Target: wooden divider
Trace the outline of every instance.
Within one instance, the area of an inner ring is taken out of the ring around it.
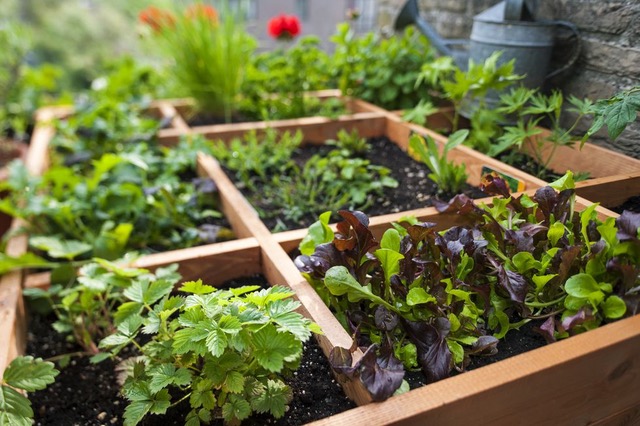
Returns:
[[[640,170],[633,173],[621,174],[612,176],[590,179],[585,181],[577,182],[576,187],[577,194],[593,202],[597,202],[606,207],[618,207],[628,199],[635,196],[640,196]]]

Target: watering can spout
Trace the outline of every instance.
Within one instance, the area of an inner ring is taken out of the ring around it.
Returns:
[[[408,0],[397,17],[394,26],[395,30],[401,30],[410,25],[416,25],[422,34],[424,34],[430,41],[433,46],[442,54],[446,56],[454,56],[453,51],[447,46],[445,42],[429,24],[420,16],[417,0]]]

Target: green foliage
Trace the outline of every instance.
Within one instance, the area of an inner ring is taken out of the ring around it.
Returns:
[[[463,143],[469,134],[468,130],[461,130],[452,134],[442,149],[441,154],[439,147],[431,137],[427,136],[426,143],[424,138],[416,134],[412,135],[410,139],[410,148],[431,171],[428,176],[438,187],[440,191],[449,194],[460,192],[466,183],[468,176],[466,170],[465,163],[458,165],[447,159],[448,153],[457,146]]]
[[[300,362],[304,341],[308,340],[312,332],[320,332],[316,325],[296,312],[301,303],[291,299],[294,293],[287,289],[278,286],[257,291],[259,287],[253,286],[227,290],[218,290],[199,281],[184,283],[180,290],[188,296],[171,296],[171,287],[150,280],[130,287],[124,294],[130,300],[118,309],[117,332],[101,341],[101,347],[110,348],[114,354],[131,342],[139,347],[144,359],[136,364],[124,385],[123,394],[129,401],[124,417],[126,426],[138,424],[147,414],[163,414],[174,404],[171,389],[176,389],[180,401],[188,399],[191,409],[185,418],[186,424],[208,423],[209,419],[222,417],[226,422],[237,423],[254,413],[267,413],[277,418],[284,415],[292,393],[282,379],[283,374],[296,369]],[[140,333],[151,334],[151,341],[140,347],[134,340]]]
[[[14,359],[5,370],[0,385],[0,425],[28,426],[32,424],[34,415],[29,399],[19,391],[31,392],[45,389],[49,384],[53,383],[59,371],[55,369],[53,363],[44,361],[40,358],[35,359],[30,356],[22,356]]]
[[[300,39],[297,44],[285,50],[279,49],[254,56],[247,70],[247,74],[243,84],[241,110],[247,115],[265,120],[284,119],[311,116],[336,116],[344,111],[344,106],[337,99],[329,100],[321,100],[304,95],[308,91],[326,89],[332,87],[327,70],[331,67],[329,56],[319,48],[320,39],[315,36],[307,36]]]
[[[207,223],[213,218],[221,217],[218,206],[216,185],[208,178],[185,179],[184,176],[194,176],[197,151],[207,151],[208,146],[201,138],[186,139],[170,149],[142,143],[128,146],[129,151],[105,154],[90,163],[83,162],[69,166],[53,166],[41,178],[29,177],[23,166],[15,165],[11,171],[11,177],[4,187],[11,193],[0,202],[0,210],[26,220],[31,236],[31,246],[48,254],[51,258],[73,260],[94,256],[115,259],[132,250],[140,250],[144,252],[186,247],[231,238],[231,233],[225,228]]]
[[[381,195],[385,188],[397,186],[397,181],[391,178],[389,169],[371,164],[368,160],[354,156],[350,149],[362,150],[363,144],[356,134],[341,134],[343,142],[338,144],[347,148],[335,148],[325,155],[314,155],[301,166],[292,160],[293,151],[301,142],[301,133],[292,138],[287,132],[281,138],[281,143],[275,133],[267,133],[262,141],[258,139],[255,134],[249,134],[242,140],[233,141],[228,149],[221,143],[216,144],[215,155],[226,167],[235,172],[241,187],[251,190],[249,198],[263,218],[281,217],[286,220],[297,221],[326,210],[334,211],[345,206],[364,209],[374,201],[375,197]],[[263,210],[262,206],[269,207],[269,211]]]
[[[429,382],[447,377],[451,369],[464,369],[469,356],[495,353],[502,338],[511,330],[531,320],[541,320],[540,332],[549,342],[589,330],[609,321],[638,313],[638,295],[640,291],[640,215],[626,212],[617,219],[598,220],[595,203],[579,213],[574,210],[575,195],[573,175],[569,173],[549,186],[537,190],[534,196],[494,198],[491,205],[477,205],[462,195],[439,210],[462,215],[466,224],[438,232],[433,223],[413,222],[387,230],[379,243],[373,238],[367,217],[360,212],[340,211],[344,221],[338,223],[335,235],[323,232],[317,225],[301,247],[305,252],[294,262],[351,333],[357,325],[358,346],[373,344],[368,350],[378,355],[359,364],[360,378],[376,398],[389,397],[400,384],[394,364],[401,362],[408,368],[420,366]],[[354,378],[347,349],[337,349],[331,357],[332,363],[342,373]],[[371,380],[371,376],[397,378],[393,380]],[[494,181],[493,188],[506,187],[506,183]],[[319,225],[326,226],[326,216]],[[310,255],[312,244],[318,244]]]
[[[583,138],[583,144],[586,139],[594,134],[606,124],[608,131],[609,138],[614,141],[623,132],[627,125],[635,121],[640,110],[640,86],[636,86],[620,92],[608,99],[598,100],[593,106],[591,111],[594,115],[594,119],[592,124]]]
[[[244,77],[256,44],[255,40],[246,32],[242,17],[227,7],[220,11],[220,16],[210,16],[196,6],[208,7],[201,3],[195,3],[191,8],[174,14],[168,10],[163,12],[171,17],[158,28],[153,30],[153,41],[158,43],[161,52],[172,61],[172,75],[179,87],[196,100],[198,106],[202,111],[223,116],[227,122],[231,121],[232,113],[236,111]]]
[[[403,34],[385,39],[381,39],[371,32],[359,38],[347,23],[338,25],[337,33],[331,39],[335,44],[335,52],[332,59],[334,77],[343,93],[364,99],[387,109],[397,109],[412,108],[424,99],[429,99],[428,89],[423,87],[417,90],[414,86],[422,65],[433,60],[435,56],[426,38],[412,27],[408,27]]]
[[[329,140],[325,142],[326,145],[333,146],[340,149],[342,156],[357,156],[364,157],[370,148],[367,140],[359,135],[358,129],[355,129],[350,133],[343,129],[340,129],[337,134],[338,140]]]

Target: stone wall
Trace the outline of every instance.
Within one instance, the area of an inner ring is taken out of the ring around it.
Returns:
[[[555,87],[559,87],[565,94],[594,99],[607,98],[619,91],[640,84],[640,0],[538,0],[537,17],[542,18],[564,20],[572,22],[577,25],[581,33],[582,47],[581,54],[575,66],[566,74],[552,81]],[[438,32],[443,38],[468,38],[471,29],[473,16],[498,2],[497,0],[419,0],[421,14]],[[613,144],[607,140],[605,131],[601,132],[592,140],[640,159],[640,120],[630,126]],[[383,26],[392,26],[394,18],[406,0],[380,0],[379,23]],[[559,56],[567,54],[573,42],[569,40],[559,40]]]

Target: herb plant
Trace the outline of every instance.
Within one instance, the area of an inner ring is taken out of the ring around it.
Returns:
[[[368,218],[360,212],[340,211],[344,221],[339,223],[335,235],[327,225],[329,215],[324,215],[302,242],[296,264],[347,329],[355,334],[358,346],[368,347],[364,358],[353,365],[349,349],[337,347],[330,359],[336,371],[363,382],[375,400],[382,400],[393,394],[402,384],[403,368],[420,366],[428,383],[446,377],[451,369],[464,370],[472,355],[496,353],[500,340],[511,330],[529,321],[539,321],[541,334],[551,341],[588,330],[608,321],[639,313],[640,215],[626,212],[617,219],[598,220],[594,204],[578,214],[574,208],[573,175],[569,173],[549,187],[539,189],[534,196],[509,197],[506,182],[499,178],[488,178],[484,183],[486,192],[503,195],[488,206],[478,206],[462,194],[438,208],[442,211],[457,212],[465,217],[467,224],[436,232],[435,224],[412,221],[405,227],[397,225],[386,232],[378,244],[368,227]]]
[[[294,151],[301,142],[301,133],[293,137],[286,133],[281,138],[280,143],[276,133],[267,133],[261,141],[253,134],[249,134],[242,140],[233,141],[228,148],[220,141],[214,149],[214,154],[227,168],[236,173],[241,188],[247,188],[251,193],[248,198],[258,210],[263,218],[275,218],[297,222],[304,218],[326,210],[336,210],[342,207],[365,208],[373,202],[375,196],[382,195],[384,188],[397,186],[397,181],[391,178],[389,169],[371,164],[369,160],[360,157],[365,145],[356,134],[340,133],[338,147],[323,155],[315,154],[301,166],[293,159]],[[359,151],[356,155],[352,150]]]
[[[52,167],[41,178],[29,176],[24,167],[16,163],[12,168],[12,177],[3,185],[11,194],[0,202],[0,211],[26,220],[31,235],[31,245],[56,259],[87,258],[93,256],[115,260],[131,249],[148,252],[193,246],[231,237],[228,230],[209,222],[222,216],[218,209],[216,197],[217,189],[210,179],[194,178],[196,157],[198,149],[207,149],[200,139],[184,141],[171,149],[151,148],[144,144],[135,145],[130,152],[104,154],[87,168],[85,164]]]
[[[29,356],[21,356],[14,359],[5,370],[0,383],[0,425],[25,426],[32,426],[34,413],[29,400],[23,393],[36,391],[45,389],[49,384],[53,383],[59,372],[54,367],[53,363]]]
[[[606,124],[608,132],[609,138],[613,140],[617,139],[629,123],[636,121],[638,112],[640,112],[640,86],[636,86],[620,92],[608,99],[603,99],[596,102],[591,112],[595,115],[591,126],[588,130],[583,139],[583,144],[586,139],[594,134]]]
[[[184,11],[176,14],[166,10],[161,10],[159,15],[162,19],[142,20],[150,26],[153,38],[158,42],[161,51],[172,61],[173,75],[179,86],[195,99],[200,109],[208,113],[223,116],[227,122],[231,121],[232,113],[237,110],[237,104],[247,66],[256,44],[255,40],[246,32],[243,19],[226,5],[219,16],[218,11],[211,6],[197,1]]]
[[[335,45],[335,52],[332,58],[332,69],[342,93],[360,98],[390,110],[412,108],[424,99],[430,99],[427,87],[416,89],[414,86],[422,65],[434,59],[435,55],[427,40],[412,27],[408,27],[403,34],[384,39],[373,33],[358,37],[348,23],[338,25],[337,33],[331,39]]]
[[[125,345],[132,344],[142,352],[142,360],[136,363],[123,388],[124,395],[129,401],[124,417],[126,425],[137,425],[147,414],[163,414],[170,408],[186,400],[191,408],[185,419],[186,425],[198,425],[219,417],[231,424],[238,423],[254,413],[267,413],[277,418],[284,415],[292,392],[282,379],[282,375],[298,367],[301,358],[304,341],[308,340],[312,332],[319,332],[316,325],[295,312],[300,303],[291,299],[294,293],[282,286],[259,290],[258,285],[228,290],[218,290],[199,281],[184,283],[180,290],[188,295],[170,296],[172,286],[154,283],[135,283],[124,294],[130,300],[119,308],[118,332],[101,341],[101,347],[111,348],[115,354]],[[140,334],[151,334],[151,341],[143,345],[134,340]]]
[[[464,129],[456,132],[451,135],[443,148],[441,154],[438,146],[432,138],[427,136],[425,146],[425,139],[416,134],[411,136],[409,144],[410,148],[431,171],[428,176],[438,187],[439,191],[444,193],[451,194],[460,192],[466,183],[468,176],[464,163],[457,165],[447,158],[449,152],[457,146],[463,143],[469,134],[468,130]]]
[[[299,40],[297,44],[285,50],[278,49],[255,56],[247,70],[247,74],[243,86],[241,108],[244,113],[250,116],[267,120],[295,118],[309,116],[327,116],[334,117],[345,111],[344,107],[338,99],[321,100],[308,96],[305,92],[315,90],[325,89],[332,86],[327,71],[330,67],[328,55],[319,48],[320,39],[314,36],[308,36]]]

